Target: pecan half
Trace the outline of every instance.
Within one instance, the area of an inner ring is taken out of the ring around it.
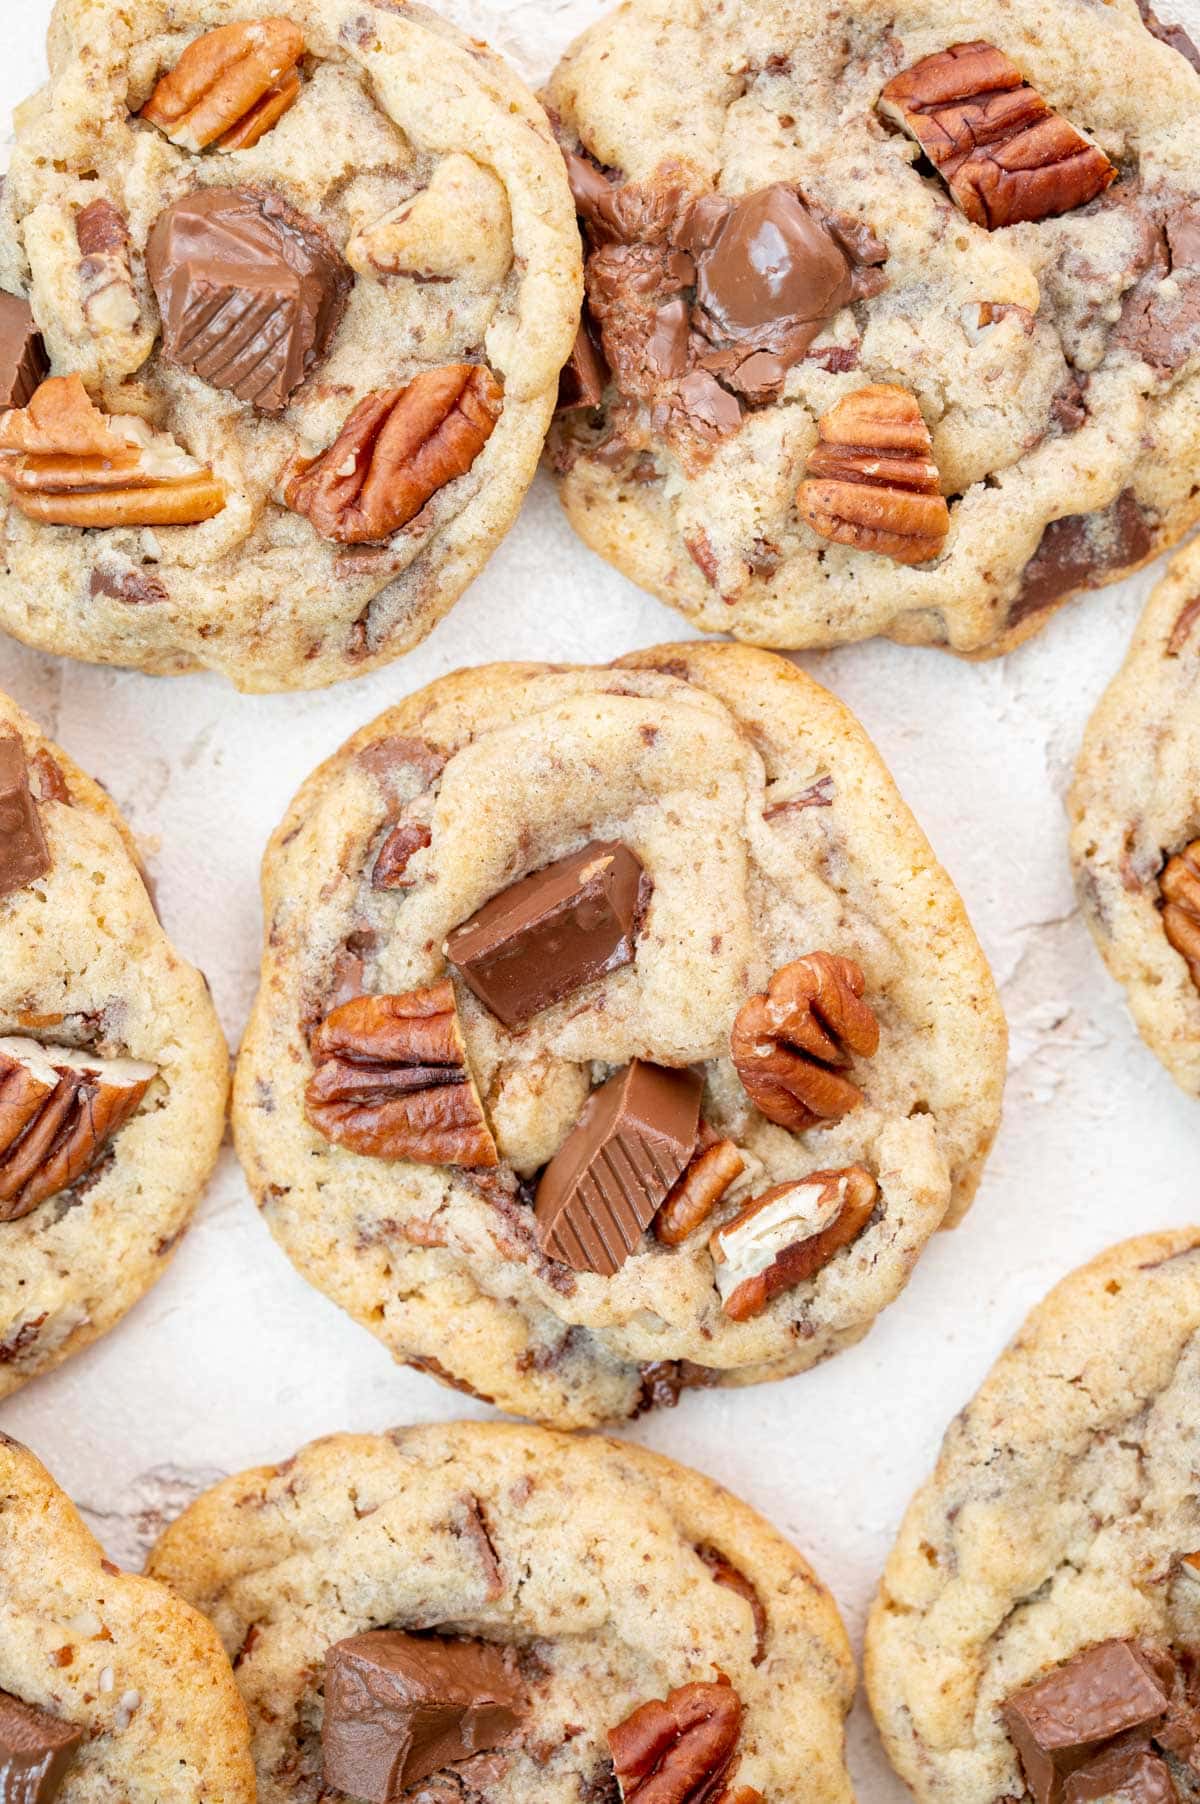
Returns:
[[[818,424],[819,442],[809,454],[806,479],[799,485],[797,505],[801,518],[822,537],[910,565],[922,564],[941,553],[949,528],[949,513],[932,453],[932,440],[914,396],[899,386],[879,384],[853,392],[822,417]]]
[[[306,1091],[306,1113],[311,1124],[330,1141],[366,1156],[439,1165],[496,1166],[499,1158],[467,1060],[452,983],[446,980],[400,995],[360,995],[331,1011],[313,1038],[314,1072]]]
[[[870,1058],[878,1049],[879,1026],[871,1006],[862,1000],[866,978],[853,960],[819,951],[788,964],[774,974],[766,992],[752,997],[740,1010],[731,1032],[731,1052],[741,1083],[759,1110],[773,1121],[796,1132],[843,1116],[861,1103],[861,1089],[838,1069],[847,1063],[847,1051]]]
[[[733,1321],[744,1321],[760,1314],[776,1295],[812,1278],[842,1248],[859,1236],[873,1212],[878,1194],[877,1182],[863,1166],[855,1165],[845,1169],[814,1172],[802,1180],[773,1187],[712,1235],[710,1245],[724,1311]]]
[[[301,78],[297,66],[306,48],[300,28],[289,18],[274,17],[230,24],[205,33],[189,45],[174,68],[161,78],[141,112],[141,117],[161,129],[172,142],[195,153],[213,144],[222,153],[254,146],[300,96]]]
[[[716,1683],[695,1682],[673,1690],[664,1701],[653,1700],[639,1707],[622,1723],[608,1731],[607,1738],[624,1804],[701,1804],[716,1794],[734,1757],[741,1731],[742,1705],[737,1693],[725,1678]]]
[[[108,198],[100,197],[79,211],[75,221],[76,237],[81,256],[79,275],[83,313],[91,330],[97,333],[133,331],[139,323],[140,309],[134,288],[130,260],[130,238],[125,217]]]
[[[674,1246],[681,1244],[709,1218],[721,1199],[745,1169],[745,1160],[732,1140],[717,1138],[709,1129],[707,1136],[664,1202],[654,1220],[653,1227],[657,1239],[665,1245]]]
[[[28,518],[49,524],[93,528],[144,525],[192,524],[212,517],[225,506],[225,486],[165,434],[156,432],[137,416],[105,415],[92,403],[78,375],[43,381],[26,408],[0,412],[0,480],[9,486],[15,507]]]
[[[158,1071],[154,1065],[132,1060],[107,1060],[73,1049],[46,1046],[26,1037],[0,1038],[0,1222],[22,1218],[48,1198],[78,1181],[96,1162],[107,1145],[133,1115]]]
[[[1063,214],[1087,203],[1115,181],[1117,171],[1104,153],[1056,111],[1024,79],[1015,64],[991,43],[977,39],[928,56],[892,79],[883,90],[878,108],[915,139],[948,184],[951,197],[969,220],[989,230]]]
[[[419,374],[406,388],[376,391],[355,408],[331,447],[291,478],[284,493],[288,507],[308,517],[321,537],[341,543],[365,543],[385,539],[412,519],[441,487],[468,472],[493,431],[502,409],[502,389],[489,369],[481,365],[457,364]]]
[[[1163,926],[1167,940],[1186,962],[1194,984],[1200,990],[1200,838],[1193,841],[1180,853],[1169,859],[1160,878]]]

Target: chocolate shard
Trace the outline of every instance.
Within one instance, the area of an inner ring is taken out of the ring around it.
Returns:
[[[50,1713],[25,1703],[7,1693],[0,1692],[0,1804],[49,1804],[58,1797],[83,1737],[82,1729]]]
[[[526,1705],[524,1689],[503,1649],[478,1641],[456,1641],[392,1630],[370,1630],[332,1645],[326,1656],[322,1741],[325,1784],[369,1804],[392,1804],[410,1786],[503,1743],[520,1724]]]
[[[1145,1651],[1130,1641],[1109,1640],[1085,1649],[1062,1666],[1010,1696],[1002,1712],[1029,1787],[1038,1804],[1065,1804],[1067,1779],[1103,1751],[1106,1743],[1136,1731],[1152,1732],[1163,1720],[1170,1702],[1169,1689]]]
[[[633,1252],[665,1198],[693,1156],[698,1136],[702,1080],[691,1070],[673,1070],[634,1059],[591,1096],[578,1123],[540,1177],[535,1199],[536,1234],[542,1251],[579,1271],[613,1277]]]
[[[519,1028],[536,1014],[598,978],[632,962],[642,909],[643,869],[637,857],[621,842],[591,842],[580,850],[524,878],[492,898],[447,937],[446,956],[469,988],[506,1027]]]
[[[21,409],[27,406],[33,394],[49,372],[50,366],[43,339],[35,324],[31,308],[23,298],[0,290],[0,407]]]
[[[51,860],[30,785],[27,762],[22,741],[13,735],[0,736],[0,899],[26,886],[49,873]]]
[[[151,229],[146,250],[147,271],[162,313],[164,355],[200,378],[271,415],[282,412],[296,388],[325,356],[343,314],[353,279],[350,269],[320,227],[268,192],[208,187],[185,196],[162,210]]]

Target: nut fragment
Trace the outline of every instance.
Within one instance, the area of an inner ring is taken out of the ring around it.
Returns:
[[[1164,932],[1169,943],[1185,960],[1194,984],[1200,990],[1200,839],[1196,839],[1168,861],[1160,879],[1160,890],[1163,898],[1162,913]]]
[[[73,1049],[46,1046],[26,1037],[0,1038],[0,1222],[18,1219],[83,1176],[136,1110],[158,1071],[154,1065],[126,1059],[108,1060]]]
[[[949,513],[932,453],[932,440],[914,396],[899,386],[881,383],[851,393],[818,421],[819,442],[809,455],[806,479],[800,485],[796,501],[801,518],[822,537],[915,566],[939,555],[949,529]]]
[[[392,828],[381,845],[372,870],[372,888],[386,890],[411,887],[417,879],[407,874],[409,862],[416,852],[431,845],[431,830],[425,823],[417,821],[402,821]]]
[[[275,17],[223,26],[199,36],[187,48],[174,68],[161,78],[142,110],[141,117],[160,128],[179,147],[196,153],[213,143],[222,152],[252,147],[294,103],[302,89],[298,64],[305,51],[304,35],[291,19]]]
[[[76,216],[75,227],[81,258],[79,275],[83,312],[91,330],[98,333],[132,331],[139,325],[140,309],[134,288],[130,262],[130,239],[125,217],[107,198],[101,197],[84,207]]]
[[[839,1171],[819,1171],[798,1182],[776,1185],[712,1235],[710,1243],[716,1270],[716,1279],[726,1315],[737,1322],[759,1315],[775,1296],[815,1276],[839,1250],[858,1237],[872,1214],[878,1194],[877,1182],[863,1166],[855,1165]]]
[[[468,155],[452,154],[440,160],[427,187],[412,195],[399,206],[353,234],[346,245],[345,258],[361,276],[409,278],[418,282],[445,282],[457,279],[476,292],[487,292],[502,284],[513,258],[511,219],[507,193],[499,178]]]
[[[225,486],[165,434],[156,432],[135,415],[103,415],[89,398],[78,375],[43,381],[26,408],[0,412],[0,479],[10,487],[14,504],[24,516],[49,524],[96,528],[136,525],[190,524],[211,518],[225,506]]]
[[[843,1117],[863,1100],[859,1087],[836,1068],[847,1064],[846,1050],[869,1058],[878,1049],[879,1027],[872,1008],[862,1000],[866,978],[855,961],[825,952],[814,952],[781,968],[772,978],[766,992],[752,997],[740,1010],[731,1032],[731,1052],[740,1080],[754,1104],[771,1120],[796,1132]]]
[[[457,364],[419,374],[406,388],[375,391],[353,410],[334,444],[290,480],[284,494],[288,507],[307,516],[320,536],[341,543],[365,543],[385,539],[412,519],[441,487],[468,472],[493,431],[502,409],[502,390],[489,369],[480,365]]]
[[[721,1199],[745,1169],[745,1162],[735,1142],[710,1135],[707,1144],[701,1146],[667,1197],[654,1220],[654,1232],[659,1242],[671,1246],[680,1245],[709,1218]]]
[[[441,1165],[496,1166],[498,1155],[467,1060],[453,988],[448,979],[401,995],[361,995],[334,1009],[313,1037],[314,1072],[305,1093],[308,1121],[329,1140],[364,1156]]]
[[[880,95],[879,110],[913,136],[946,181],[954,201],[971,222],[989,229],[1061,215],[1092,200],[1115,180],[1117,171],[1102,151],[1046,103],[1005,54],[986,41],[975,40],[929,55],[891,80]]]
[[[664,1701],[655,1700],[639,1706],[623,1723],[608,1731],[607,1737],[624,1804],[697,1804],[714,1797],[734,1757],[741,1731],[742,1705],[737,1693],[725,1678],[716,1683],[692,1683],[673,1690]]]

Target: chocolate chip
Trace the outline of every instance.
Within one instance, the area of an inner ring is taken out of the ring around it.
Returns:
[[[1023,574],[1018,592],[1008,609],[1008,625],[1013,626],[1077,590],[1099,587],[1114,573],[1144,562],[1154,547],[1154,516],[1140,505],[1133,490],[1125,489],[1108,509],[1093,514],[1066,516],[1049,524]]]
[[[43,379],[48,375],[50,366],[41,334],[37,330],[29,304],[24,299],[0,290],[0,408],[25,408]]]
[[[13,735],[0,737],[0,898],[27,886],[50,871],[51,860],[30,785],[28,768],[22,741]]]
[[[9,1694],[0,1691],[0,1804],[49,1804],[58,1797],[84,1731],[43,1710],[28,1705]]]
[[[1085,1649],[1061,1667],[1013,1694],[1003,1706],[1003,1715],[1037,1804],[1064,1804],[1066,1780],[1104,1750],[1104,1744],[1135,1730],[1150,1730],[1164,1720],[1170,1693],[1144,1651],[1129,1641],[1109,1640]],[[1106,1795],[1083,1792],[1081,1798]]]

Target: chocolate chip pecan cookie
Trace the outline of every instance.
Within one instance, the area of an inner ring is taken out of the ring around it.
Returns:
[[[901,1288],[927,1239],[968,1207],[997,1123],[1006,1035],[990,973],[953,889],[858,725],[838,701],[781,659],[738,647],[689,645],[639,653],[608,669],[505,665],[461,672],[418,693],[359,733],[304,785],[268,849],[264,871],[266,941],[260,990],[239,1058],[234,1113],[238,1152],[270,1228],[299,1268],[407,1362],[512,1411],[573,1426],[626,1417],[694,1385],[746,1384],[799,1372],[860,1337]]]
[[[1193,1095],[1200,1095],[1200,577],[1200,547],[1192,546],[1177,558],[1149,599],[1125,660],[1088,723],[1070,797],[1072,859],[1081,906],[1106,965],[1123,988],[1139,1032],[1178,1083]]]
[[[534,472],[579,310],[579,242],[561,159],[539,107],[503,61],[426,10],[384,0],[137,0],[59,0],[50,32],[51,81],[18,112],[17,141],[0,208],[0,628],[52,652],[165,673],[212,666],[249,691],[320,686],[388,662],[430,632],[511,525]]]
[[[695,1800],[740,1804],[805,1797],[815,1804],[852,1804],[841,1739],[855,1681],[849,1647],[833,1601],[799,1554],[746,1505],[701,1475],[628,1444],[509,1425],[453,1424],[317,1441],[283,1464],[243,1473],[205,1492],[161,1538],[148,1568],[212,1618],[230,1654],[252,1722],[260,1804],[345,1796],[382,1803],[401,1796],[436,1804],[486,1797],[490,1804],[575,1804],[575,1800]]]
[[[976,656],[1001,652],[1034,633],[1069,595],[1119,578],[1179,538],[1200,512],[1193,479],[1200,453],[1200,76],[1187,35],[1141,19],[1133,0],[960,4],[735,0],[721,8],[632,0],[581,37],[549,84],[585,240],[587,305],[552,442],[566,511],[586,543],[703,628],[774,648],[828,645],[880,634]]]
[[[0,1397],[65,1359],[110,1329],[164,1272],[215,1161],[223,1130],[228,1074],[226,1047],[203,979],[171,947],[156,916],[131,836],[106,794],[0,694]]]
[[[866,1663],[871,1703],[892,1761],[921,1804],[1075,1804],[1112,1799],[1128,1804],[1182,1804],[1196,1796],[1200,1772],[1200,1519],[1195,1480],[1200,1434],[1200,1230],[1181,1229],[1128,1241],[1064,1280],[1036,1310],[947,1435],[935,1473],[912,1503],[885,1572],[868,1629]]]
[[[106,1559],[70,1501],[31,1452],[0,1434],[0,1750],[0,1787],[12,1804],[94,1804],[110,1799],[129,1804],[253,1804],[255,1790],[248,1721],[226,1656],[209,1621],[159,1582],[125,1573]]]

